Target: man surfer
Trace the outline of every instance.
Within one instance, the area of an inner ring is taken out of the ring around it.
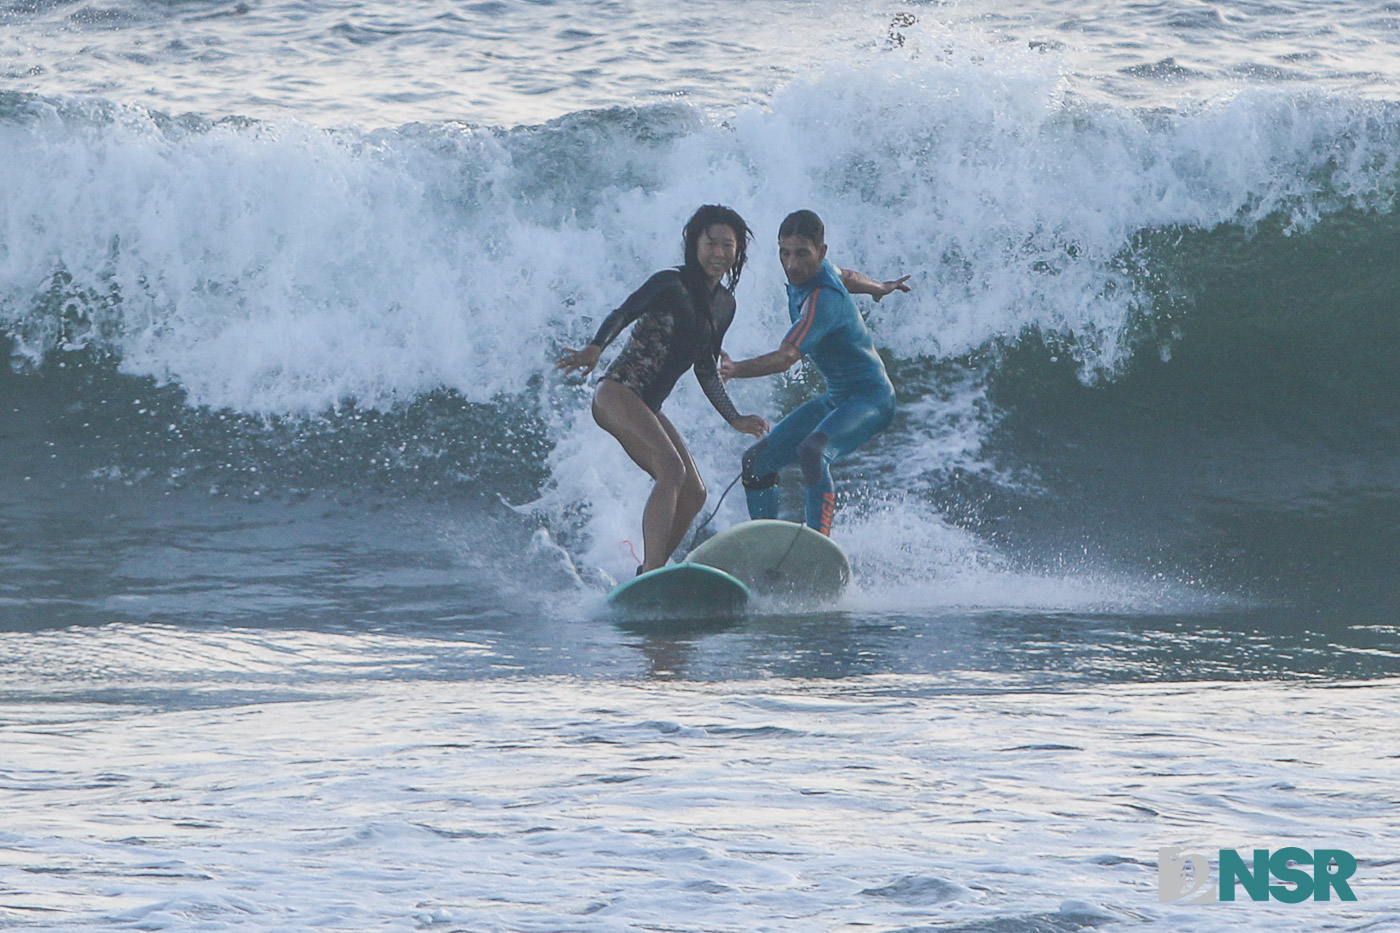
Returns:
[[[827,392],[792,411],[743,455],[743,478],[750,518],[777,518],[779,470],[796,462],[802,470],[805,524],[828,536],[836,507],[830,463],[860,446],[891,423],[895,408],[894,390],[869,332],[852,299],[851,292],[873,295],[877,301],[894,290],[908,292],[907,277],[881,283],[849,270],[839,270],[826,260],[824,225],[816,213],[802,209],[787,216],[779,228],[779,258],[786,275],[791,327],[777,350],[748,360],[723,363],[720,374],[727,378],[752,378],[786,371],[804,355],[810,357],[826,380]]]

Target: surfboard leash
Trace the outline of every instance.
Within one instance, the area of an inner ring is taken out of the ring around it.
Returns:
[[[797,528],[794,532],[786,551],[784,552],[783,556],[778,562],[779,566],[785,563],[788,557],[800,539],[805,523],[800,522],[796,523]]]
[[[742,477],[742,470],[730,483],[721,495],[715,507],[710,513],[696,528],[691,539],[690,545],[687,551],[694,549],[697,540],[700,534],[717,514],[725,498]]]

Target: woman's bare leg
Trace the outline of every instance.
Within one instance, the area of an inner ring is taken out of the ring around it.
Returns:
[[[676,545],[669,545],[688,470],[689,454],[677,451],[675,444],[656,413],[651,410],[634,391],[610,379],[600,379],[594,396],[592,410],[596,422],[617,439],[631,459],[654,479],[654,486],[643,512],[644,556],[642,570],[649,571],[663,566]]]
[[[677,501],[675,513],[667,542],[668,546],[667,555],[673,553],[680,547],[691,524],[706,502],[707,492],[701,476],[680,433],[664,414],[657,413],[658,420],[680,455],[686,468],[686,473]]]

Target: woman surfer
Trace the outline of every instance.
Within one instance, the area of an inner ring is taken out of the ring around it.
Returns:
[[[624,348],[599,380],[591,408],[596,423],[616,438],[633,461],[653,478],[654,485],[643,512],[644,558],[638,574],[662,567],[679,545],[706,500],[706,487],[680,433],[660,409],[681,375],[693,367],[700,386],[715,409],[734,429],[761,439],[770,427],[759,415],[741,415],[731,402],[718,371],[722,340],[735,314],[734,288],[744,267],[751,231],[738,213],[724,206],[705,205],[695,212],[683,229],[685,263],[679,268],[659,271],[604,320],[590,343],[580,350],[566,348],[556,365],[565,372],[592,372],[603,349],[633,322],[638,322]]]

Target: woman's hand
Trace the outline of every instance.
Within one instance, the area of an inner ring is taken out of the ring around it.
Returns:
[[[731,426],[742,433],[749,434],[757,438],[761,438],[769,432],[770,428],[769,423],[759,415],[742,415],[729,422]]]
[[[580,350],[575,350],[571,348],[565,348],[563,353],[556,362],[556,367],[568,374],[578,370],[585,376],[592,372],[595,367],[603,349],[592,343]]]

